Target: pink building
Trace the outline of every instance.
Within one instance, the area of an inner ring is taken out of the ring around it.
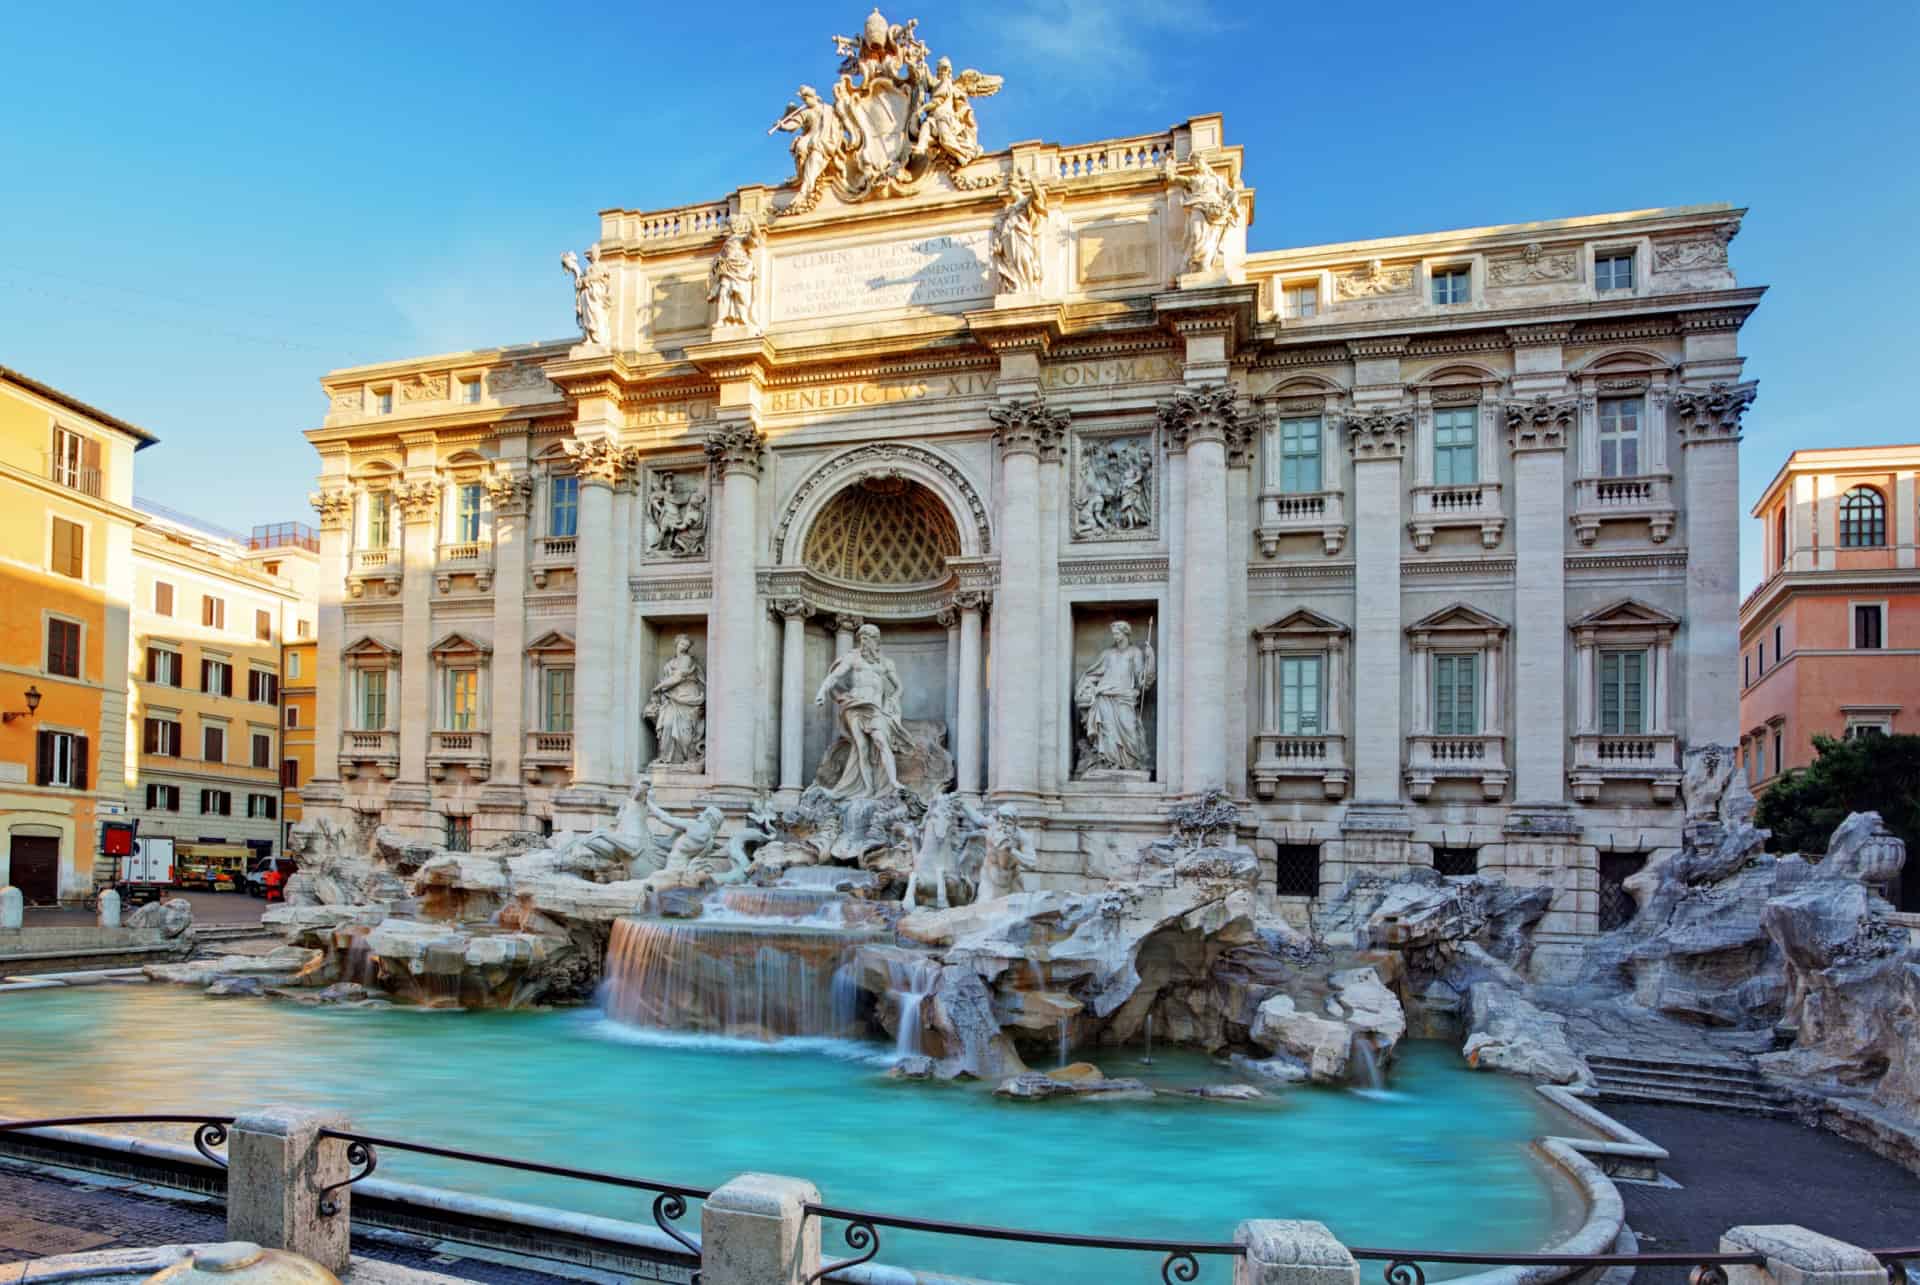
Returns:
[[[1784,770],[1811,762],[1815,734],[1920,733],[1920,518],[1916,498],[1920,445],[1803,449],[1792,453],[1751,512],[1764,525],[1766,578],[1741,604],[1741,763],[1757,790]]]

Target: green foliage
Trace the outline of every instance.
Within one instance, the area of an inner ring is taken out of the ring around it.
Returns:
[[[1772,831],[1771,847],[1778,852],[1824,853],[1830,835],[1851,811],[1878,811],[1889,829],[1905,841],[1910,854],[1920,855],[1920,735],[1867,735],[1843,740],[1821,735],[1813,738],[1817,756],[1811,765],[1784,773],[1758,800],[1756,824]]]

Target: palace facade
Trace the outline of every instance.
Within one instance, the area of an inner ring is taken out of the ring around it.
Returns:
[[[668,802],[715,801],[733,818],[843,776],[846,729],[822,682],[870,624],[897,676],[900,763],[1019,810],[1041,849],[1041,886],[1089,886],[1132,872],[1139,844],[1165,832],[1168,806],[1218,788],[1237,801],[1275,903],[1295,913],[1352,874],[1427,864],[1555,887],[1545,940],[1571,944],[1620,911],[1617,882],[1682,835],[1685,755],[1738,740],[1737,442],[1748,402],[1737,336],[1763,291],[1737,283],[1727,253],[1743,212],[1712,204],[1249,253],[1255,194],[1219,116],[1196,117],[1160,135],[982,153],[940,113],[940,91],[991,94],[994,77],[938,81],[923,65],[931,106],[908,108],[898,163],[865,155],[806,100],[776,126],[796,134],[794,179],[678,210],[606,210],[585,266],[568,254],[581,337],[338,369],[322,379],[330,410],[319,428],[320,595],[314,776],[303,789],[306,813],[346,809],[449,846],[606,823],[638,778]],[[922,56],[871,24],[846,67]]]

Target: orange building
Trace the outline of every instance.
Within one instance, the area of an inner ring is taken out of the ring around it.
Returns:
[[[125,815],[133,768],[128,753],[128,654],[135,526],[142,520],[132,507],[134,453],[157,440],[145,431],[18,372],[0,367],[0,616],[0,879],[18,887],[29,904],[81,900],[91,893],[100,819]]]
[[[1743,766],[1757,791],[1781,772],[1813,760],[1813,737],[1920,732],[1920,513],[1916,506],[1920,445],[1803,449],[1791,454],[1751,512],[1764,527],[1766,579],[1744,601],[1740,615],[1742,658],[1741,745]]]

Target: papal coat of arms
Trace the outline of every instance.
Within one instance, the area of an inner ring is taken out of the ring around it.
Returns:
[[[988,97],[1000,90],[1003,78],[968,69],[956,74],[948,58],[929,65],[927,46],[916,37],[917,20],[891,25],[876,8],[866,19],[858,36],[832,36],[842,61],[828,101],[809,85],[799,86],[798,98],[768,132],[792,132],[797,196],[782,213],[801,213],[814,208],[829,183],[844,202],[909,193],[930,175],[943,169],[953,172],[981,154],[971,99]],[[954,177],[959,187],[988,186],[998,180],[992,177],[970,184]]]

